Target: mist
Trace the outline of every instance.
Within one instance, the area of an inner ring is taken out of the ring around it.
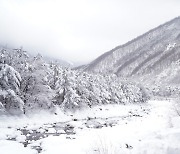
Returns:
[[[76,0],[77,1],[69,0],[33,0],[29,1],[23,0],[0,0],[0,44],[9,46],[18,47],[23,46],[23,48],[31,53],[40,53],[43,55],[58,58],[76,63],[87,63],[96,58],[103,53],[110,50],[115,47],[128,41],[159,25],[180,15],[180,0],[136,0],[137,1],[129,0],[124,1],[122,0]]]

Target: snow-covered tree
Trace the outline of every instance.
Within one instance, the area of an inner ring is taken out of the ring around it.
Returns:
[[[6,64],[0,64],[0,103],[1,101],[0,105],[2,109],[3,107],[7,112],[12,113],[19,113],[23,112],[23,106],[24,104],[22,100],[19,95],[20,93],[20,87],[21,77],[19,73],[12,67]]]
[[[51,72],[51,70],[49,70],[49,65],[45,63],[40,55],[37,55],[37,57],[34,57],[34,59],[32,63],[31,64],[31,69],[24,75],[24,79],[22,82],[21,87],[22,95],[25,105],[25,112],[28,112],[34,109],[49,109],[53,108],[53,105],[52,100],[54,96],[54,93],[50,86],[48,85]]]
[[[104,104],[117,104],[136,103],[145,102],[148,98],[145,92],[141,86],[131,82],[127,81],[123,81],[115,75],[111,75],[89,74],[90,73],[76,71],[69,68],[64,68],[60,66],[55,62],[47,63],[40,54],[34,57],[27,54],[27,52],[22,50],[22,48],[12,50],[8,49],[4,49],[0,50],[0,60],[1,66],[0,83],[1,87],[0,102],[0,111],[9,111],[14,105],[14,109],[22,111],[25,113],[30,112],[33,110],[46,109],[52,109],[56,106],[58,106],[64,110],[74,110],[79,109],[83,107],[92,107],[93,105]]]

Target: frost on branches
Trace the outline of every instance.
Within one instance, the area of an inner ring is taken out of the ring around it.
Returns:
[[[69,68],[65,68],[61,67],[58,63],[54,62],[47,63],[40,54],[34,57],[26,54],[28,53],[21,49],[17,49],[13,50],[9,49],[2,49],[0,52],[0,109],[1,113],[5,112],[14,113],[23,113],[25,114],[34,110],[49,110],[53,111],[54,107],[59,107],[64,110],[68,110],[72,111],[86,107],[92,107],[93,105],[104,104],[116,104],[139,103],[146,102],[148,98],[147,94],[145,92],[141,86],[134,83],[126,82],[122,81],[114,75],[109,76],[105,76],[85,73],[72,70]]]

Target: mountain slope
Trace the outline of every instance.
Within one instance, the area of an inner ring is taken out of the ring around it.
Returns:
[[[153,29],[146,33],[130,41],[123,45],[119,46],[104,54],[99,57],[89,64],[81,68],[85,71],[96,73],[100,73],[104,74],[111,73],[117,74],[119,76],[127,77],[143,75],[148,74],[158,74],[180,58],[180,17],[178,17],[164,24],[157,27],[157,28]]]

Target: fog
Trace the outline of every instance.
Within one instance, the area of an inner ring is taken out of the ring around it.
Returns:
[[[29,1],[25,0],[0,0],[0,44],[9,46],[18,47],[23,46],[24,49],[32,53],[41,53],[42,55],[46,55],[74,62],[75,63],[86,63],[96,58],[103,53],[138,36],[151,29],[159,25],[180,15],[180,0],[125,0],[67,0],[33,0]]]

